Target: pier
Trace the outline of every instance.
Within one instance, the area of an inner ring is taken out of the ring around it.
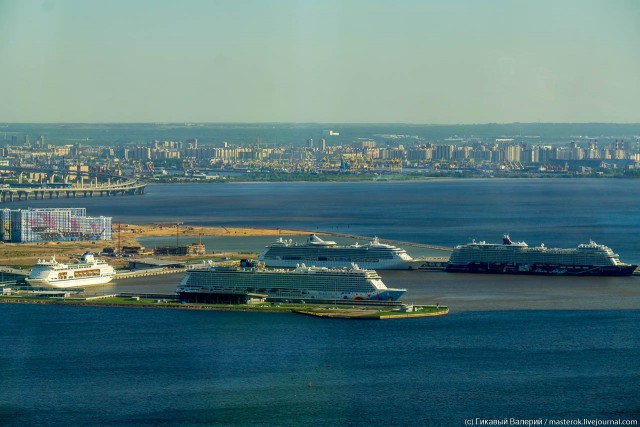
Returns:
[[[156,268],[150,269],[143,269],[135,271],[131,271],[123,272],[125,271],[115,272],[114,280],[144,277],[161,275],[176,274],[182,273],[186,272],[187,268],[174,268],[170,269]]]
[[[20,276],[28,276],[30,269],[29,270],[25,270],[13,268],[8,266],[0,266],[0,273],[5,273]]]

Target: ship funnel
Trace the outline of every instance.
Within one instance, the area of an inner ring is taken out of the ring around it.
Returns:
[[[95,262],[95,259],[92,253],[88,252],[85,252],[81,258],[82,261],[86,263],[91,263]]]
[[[315,234],[311,234],[308,239],[308,244],[312,245],[323,246],[335,246],[337,242],[331,241],[325,241],[320,238],[316,235]]]
[[[511,245],[513,243],[508,234],[504,234],[506,235],[503,235],[503,245]]]

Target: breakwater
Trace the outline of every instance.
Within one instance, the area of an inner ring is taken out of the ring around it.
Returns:
[[[265,302],[256,304],[213,304],[183,303],[179,301],[176,295],[139,295],[127,293],[84,297],[52,298],[13,296],[0,297],[0,303],[15,304],[26,304],[99,307],[138,308],[148,308],[197,310],[285,313],[295,313],[322,318],[376,320],[441,316],[449,313],[448,308],[435,305],[415,307],[411,306],[383,307],[369,305],[362,302],[354,303],[351,307],[335,306],[316,304],[292,304],[270,303]]]

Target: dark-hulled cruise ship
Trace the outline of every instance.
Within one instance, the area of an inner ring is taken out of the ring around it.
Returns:
[[[591,241],[587,244],[581,244],[576,248],[565,249],[559,248],[546,248],[543,243],[538,247],[529,247],[525,242],[513,242],[508,235],[504,235],[502,244],[494,244],[483,242],[466,244],[455,247],[446,267],[446,271],[453,272],[522,274],[602,276],[630,276],[638,266],[622,263],[619,259],[619,255],[615,254],[609,247]]]
[[[382,243],[376,238],[370,243],[363,245],[356,244],[347,246],[339,245],[335,242],[323,240],[312,233],[305,244],[298,244],[290,240],[279,239],[265,248],[257,259],[268,267],[275,267],[294,268],[298,264],[303,263],[320,267],[338,268],[349,267],[353,263],[358,264],[361,268],[378,270],[397,269],[411,269],[419,267],[419,263],[406,253],[404,249]]]
[[[310,301],[317,300],[364,300],[397,301],[407,290],[387,288],[378,274],[371,270],[361,269],[354,265],[350,268],[332,269],[324,267],[308,267],[301,265],[293,270],[287,269],[271,269],[256,267],[224,267],[212,266],[202,269],[192,269],[187,273],[176,290],[182,300],[192,301],[198,298],[205,300],[209,294],[261,294],[273,298]]]

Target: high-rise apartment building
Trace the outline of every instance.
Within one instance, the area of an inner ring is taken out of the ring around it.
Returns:
[[[99,240],[112,240],[112,217],[86,217],[86,208],[32,208],[24,210],[18,210],[4,209],[0,211],[0,219],[2,223],[0,230],[0,240],[4,241],[19,242],[74,241]]]

